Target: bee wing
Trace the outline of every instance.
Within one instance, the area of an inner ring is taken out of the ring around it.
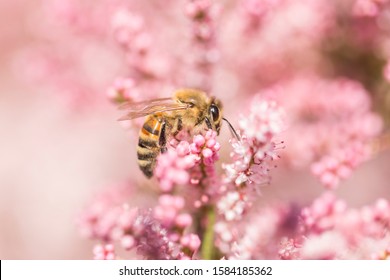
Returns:
[[[120,110],[126,110],[135,111],[140,110],[149,105],[161,103],[165,101],[173,101],[173,99],[171,98],[155,98],[157,99],[143,100],[145,101],[135,102],[126,102],[122,104],[117,108]]]
[[[178,103],[171,98],[158,98],[160,99],[155,99],[144,101],[138,102],[134,102],[126,103],[120,106],[119,109],[128,110],[128,113],[120,118],[119,121],[130,120],[137,118],[146,116],[152,114],[164,112],[169,111],[181,110],[189,108],[189,104],[184,104]]]

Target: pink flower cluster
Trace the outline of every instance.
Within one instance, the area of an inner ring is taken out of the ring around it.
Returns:
[[[170,87],[169,77],[170,71],[169,67],[163,55],[153,48],[153,37],[148,30],[144,18],[140,15],[133,12],[128,8],[123,7],[117,9],[111,18],[111,26],[112,32],[116,41],[122,49],[124,53],[128,70],[128,74],[127,78],[116,80],[114,84],[108,91],[109,98],[119,103],[126,101],[138,101],[141,94],[143,100],[154,97],[157,90],[161,92],[161,88]],[[128,90],[122,90],[124,85]]]
[[[175,185],[184,185],[190,183],[190,175],[187,171],[194,166],[199,159],[198,155],[191,154],[190,150],[190,146],[188,142],[183,141],[178,144],[176,150],[170,149],[165,153],[159,155],[158,159],[158,163],[155,170],[155,175],[159,182],[160,189],[164,192],[171,191]]]
[[[261,214],[251,208],[258,195],[253,195],[260,192],[259,187],[269,183],[270,179],[270,170],[272,162],[280,157],[277,154],[278,145],[274,139],[284,130],[284,112],[275,102],[263,99],[258,95],[253,98],[248,115],[241,117],[239,123],[242,134],[239,139],[232,139],[233,152],[230,154],[234,163],[222,165],[225,171],[225,192],[220,198],[217,204],[217,209],[220,216],[215,228],[216,236],[216,244],[220,251],[229,259],[242,259],[263,258],[269,254],[263,251],[278,230],[284,218],[285,213],[279,209],[259,210]],[[257,225],[263,225],[267,224],[266,229],[260,229]]]
[[[118,58],[117,53],[107,39],[109,35],[108,21],[114,6],[112,1],[102,0],[96,6],[96,1],[58,0],[43,0],[29,16],[29,28],[34,38],[33,42],[26,42],[25,47],[15,61],[15,69],[20,77],[47,91],[53,96],[53,92],[73,110],[88,107],[99,107],[106,102],[103,89],[110,83],[120,68],[121,62]],[[37,18],[40,22],[35,22]]]
[[[144,30],[144,21],[142,17],[138,15],[133,14],[127,9],[118,9],[113,15],[111,19],[111,26],[113,30],[115,38],[120,45],[127,51],[135,56],[140,56],[146,53],[151,43],[151,38],[149,34]]]
[[[118,9],[113,15],[111,19],[111,25],[112,31],[117,42],[124,50],[126,57],[126,61],[136,79],[144,79],[148,77],[153,78],[155,74],[149,64],[150,54],[152,42],[152,37],[145,29],[144,19],[140,15],[134,14],[124,7],[123,9]]]
[[[116,259],[115,250],[114,252],[114,247],[112,244],[108,244],[104,245],[98,244],[97,246],[96,244],[93,250],[94,258],[96,260],[112,260]]]
[[[148,259],[176,259],[180,258],[182,254],[178,245],[170,240],[165,229],[157,219],[153,217],[149,211],[145,213],[136,213],[137,209],[126,209],[118,219],[120,239],[123,247],[128,250],[133,248],[137,248],[137,253],[142,256]]]
[[[361,17],[373,17],[377,16],[382,12],[380,11],[386,10],[383,8],[387,5],[388,6],[389,1],[387,0],[355,0],[354,3],[352,12],[354,16]]]
[[[216,28],[215,23],[219,13],[219,6],[210,0],[188,0],[188,1],[185,7],[186,16],[191,20],[192,42],[192,51],[194,54],[190,62],[192,66],[193,72],[189,79],[189,84],[193,87],[201,88],[208,91],[211,89],[212,84],[213,66],[218,60],[220,55],[216,42]]]
[[[140,99],[140,94],[135,85],[134,79],[119,77],[114,81],[113,85],[108,88],[106,93],[108,98],[115,103],[119,104],[126,101],[139,101]]]
[[[208,0],[190,0],[186,5],[186,13],[189,18],[194,21],[193,30],[195,39],[205,43],[211,43],[215,35],[214,33],[215,31],[211,25],[215,19],[218,12],[218,9],[213,5],[212,1]]]
[[[219,159],[218,152],[221,146],[216,140],[216,132],[210,130],[205,133],[204,136],[200,134],[193,137],[193,142],[181,141],[175,144],[175,140],[170,142],[176,147],[173,149],[169,149],[166,153],[162,154],[158,157],[158,161],[155,172],[156,177],[159,181],[159,184],[162,191],[171,191],[175,185],[198,184],[208,175],[213,172],[213,164]],[[200,164],[202,166],[201,171],[199,168]]]
[[[278,258],[287,260],[296,259],[389,259],[390,225],[390,204],[388,200],[378,199],[372,206],[365,206],[359,209],[348,207],[346,202],[336,197],[333,193],[325,192],[310,205],[299,210],[295,207],[279,205],[268,207],[255,207],[248,209],[246,213],[232,223],[228,223],[222,219],[215,224],[216,240],[216,245],[227,259],[274,259]]]
[[[138,254],[149,259],[190,259],[195,257],[201,245],[201,241],[197,233],[187,232],[193,226],[193,218],[191,212],[209,203],[213,194],[211,186],[217,187],[210,182],[214,175],[214,164],[218,158],[219,144],[216,140],[216,132],[209,130],[203,135],[195,135],[191,144],[186,141],[175,142],[176,140],[170,141],[173,145],[168,151],[159,156],[155,174],[162,192],[159,197],[157,205],[151,210],[140,210],[136,208],[130,208],[126,201],[130,196],[121,189],[113,189],[98,196],[82,214],[79,222],[81,229],[90,238],[97,239],[106,244],[96,246],[94,254],[96,259],[108,259],[116,257],[114,249],[117,245],[126,250],[136,249]],[[179,185],[187,185],[192,196],[191,205],[187,206],[186,195],[174,195]],[[195,188],[193,186],[201,186],[202,190]]]
[[[352,209],[348,207],[345,201],[337,198],[331,193],[324,193],[321,197],[317,198],[310,207],[303,208],[301,216],[302,218],[303,233],[305,239],[300,250],[300,257],[307,259],[367,259],[384,257],[388,249],[390,238],[389,230],[390,228],[390,203],[384,199],[379,199],[371,206],[365,206],[360,209]],[[333,243],[333,247],[328,245]]]
[[[247,15],[248,20],[248,24],[251,28],[256,29],[258,28],[261,23],[262,19],[270,12],[272,12],[273,8],[277,7],[283,0],[267,0],[263,1],[255,0],[242,0],[242,5],[243,9]]]
[[[287,207],[273,206],[275,207],[263,207],[265,208],[254,207],[240,218],[231,223],[221,220],[217,222],[215,226],[216,238],[216,245],[227,259],[275,259],[279,257],[277,249],[284,238],[284,234],[292,232],[294,228],[288,228],[286,231],[286,223],[292,210]]]
[[[104,190],[96,195],[87,206],[85,210],[81,213],[77,220],[81,234],[87,238],[96,239],[104,241],[108,241],[114,239],[117,218],[123,210],[122,205],[126,203],[129,197],[131,197],[135,191],[132,185],[128,183],[124,183],[111,186],[106,190]]]
[[[384,199],[378,199],[374,205],[363,207],[361,210],[349,209],[344,201],[335,197],[332,193],[324,193],[323,195],[315,200],[311,206],[302,210],[303,225],[305,225],[306,231],[315,234],[320,234],[326,231],[335,229],[343,231],[345,235],[351,235],[351,241],[356,242],[355,238],[359,235],[363,235],[375,238],[381,238],[387,235],[387,231],[390,226],[390,203]]]
[[[182,259],[187,258],[192,258],[200,248],[201,242],[198,235],[193,233],[184,233],[186,229],[189,229],[193,223],[192,216],[188,213],[181,211],[185,211],[185,199],[181,196],[175,196],[164,194],[159,197],[159,201],[158,205],[154,208],[153,213],[154,217],[161,222],[164,227],[167,231],[169,239],[180,244],[182,251],[187,253],[181,256]]]
[[[319,178],[321,183],[325,186],[332,189],[337,187],[341,180],[347,179],[351,174],[355,168],[364,161],[370,156],[370,151],[368,146],[364,146],[360,141],[355,143],[350,143],[348,147],[335,151],[332,156],[326,155],[319,161],[312,164],[311,169],[312,173]]]
[[[225,164],[223,167],[226,173],[226,182],[231,182],[238,186],[245,184],[258,186],[268,183],[270,178],[269,172],[271,167],[271,162],[279,158],[276,151],[279,148],[274,139],[283,129],[283,111],[272,101],[264,101],[257,95],[252,101],[249,115],[240,119],[239,124],[242,131],[242,135],[240,140],[232,140],[233,151],[231,155],[233,162],[232,164]]]
[[[130,208],[127,203],[133,194],[133,190],[127,183],[104,191],[96,196],[81,214],[78,222],[81,232],[89,238],[98,240],[103,243],[96,246],[94,250],[95,259],[112,259],[117,258],[117,254],[114,252],[117,245],[126,250],[130,250],[136,247],[138,252],[146,258],[157,259],[164,259],[179,258],[179,247],[168,239],[166,233],[158,219],[154,217],[149,211],[142,211],[137,208]]]
[[[114,252],[116,247],[129,252],[136,248],[136,253],[146,259],[188,259],[192,258],[199,248],[200,244],[199,236],[192,234],[184,234],[184,229],[188,228],[192,222],[191,216],[185,213],[181,214],[178,213],[184,202],[180,198],[170,197],[167,195],[159,198],[159,205],[155,207],[153,213],[149,210],[142,211],[137,208],[131,208],[126,204],[122,204],[114,205],[105,211],[111,212],[115,211],[115,216],[106,217],[104,214],[96,219],[100,222],[95,227],[101,226],[105,219],[110,219],[110,226],[108,234],[104,236],[95,235],[91,237],[104,243],[96,245],[94,251],[95,259],[112,259],[121,258]],[[87,208],[86,213],[92,210]],[[172,199],[175,204],[171,205]]]
[[[360,83],[347,79],[327,80],[316,77],[298,77],[265,90],[263,93],[277,99],[284,108],[289,116],[289,128],[284,137],[289,144],[285,152],[286,157],[292,166],[300,166],[311,165],[311,170],[327,188],[336,188],[342,179],[346,179],[358,165],[369,159],[372,153],[372,141],[380,132],[382,128],[382,122],[378,115],[372,112],[369,94]]]

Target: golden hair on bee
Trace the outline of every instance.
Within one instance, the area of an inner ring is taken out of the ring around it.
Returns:
[[[214,97],[209,97],[205,92],[194,89],[179,89],[174,94],[172,98],[162,98],[154,99],[138,102],[131,102],[121,105],[120,108],[129,112],[118,120],[129,120],[147,116],[139,134],[139,139],[137,149],[138,164],[143,172],[148,178],[152,177],[158,155],[165,152],[167,143],[170,137],[177,137],[179,132],[183,131],[187,132],[191,135],[198,134],[205,130],[211,129],[215,131],[219,134],[222,119],[226,121],[222,116],[222,103]],[[228,121],[229,129],[233,129],[235,135],[238,136]]]

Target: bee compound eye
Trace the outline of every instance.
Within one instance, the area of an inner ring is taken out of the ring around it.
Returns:
[[[220,111],[219,113],[219,108],[215,105],[214,104],[210,106],[210,113],[214,121],[219,119]]]

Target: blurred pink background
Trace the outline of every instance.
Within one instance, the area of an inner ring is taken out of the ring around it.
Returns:
[[[120,182],[140,173],[136,165],[134,141],[116,121],[119,115],[117,110],[106,101],[103,92],[100,97],[103,104],[101,108],[73,112],[55,95],[22,83],[15,76],[14,57],[24,45],[31,43],[32,39],[29,28],[30,14],[38,1],[0,1],[0,126],[1,130],[0,161],[0,259],[92,259],[91,247],[93,243],[81,237],[74,221],[85,204],[95,192],[116,182]],[[351,178],[344,182],[337,192],[343,198],[349,202],[352,207],[374,202],[379,196],[390,199],[389,183],[390,179],[390,151],[386,151],[358,168]],[[273,185],[264,189],[263,195],[267,202],[274,199],[307,203],[323,191],[321,185],[306,171],[292,171],[281,166],[273,172]],[[225,131],[221,137],[226,137],[229,133]],[[229,108],[227,114],[234,114]],[[223,151],[226,157],[229,151]]]
[[[31,40],[26,29],[27,15],[38,1],[7,1],[1,0],[0,5],[0,123],[1,130],[0,161],[0,259],[90,259],[92,255],[91,250],[91,243],[80,237],[75,221],[78,213],[92,193],[113,182],[129,178],[129,170],[135,167],[133,146],[128,144],[128,135],[116,121],[118,114],[113,106],[106,106],[104,113],[94,110],[77,113],[70,113],[66,106],[55,95],[45,94],[34,88],[21,84],[17,78],[12,64],[15,53]]]

